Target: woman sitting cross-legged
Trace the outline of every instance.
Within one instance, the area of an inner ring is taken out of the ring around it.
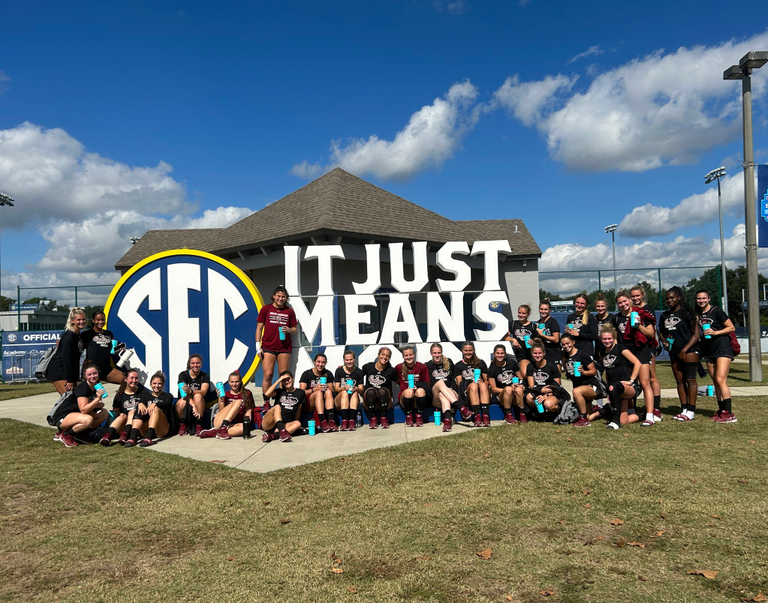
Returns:
[[[302,407],[306,400],[306,391],[295,387],[293,374],[289,371],[283,371],[277,381],[271,385],[264,394],[265,397],[274,398],[275,403],[265,415],[262,420],[262,428],[265,432],[262,438],[262,442],[269,442],[279,438],[283,443],[291,440],[294,433],[301,429],[300,415]]]

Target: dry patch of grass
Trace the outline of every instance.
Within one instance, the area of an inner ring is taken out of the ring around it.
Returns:
[[[597,425],[585,430],[549,425],[504,426],[344,457],[260,476],[146,450],[82,446],[72,450],[51,442],[49,430],[8,420],[0,421],[0,497],[3,520],[0,530],[0,600],[116,601],[137,599],[267,601],[303,600],[336,601],[557,601],[733,601],[768,591],[768,551],[764,425],[768,417],[763,398],[738,398],[734,404],[740,423],[718,426],[700,415],[690,425],[667,420],[651,429],[634,426],[614,434]],[[694,570],[718,571],[714,578],[687,574]],[[663,406],[676,408],[674,400],[665,400]]]
[[[53,392],[56,390],[51,383],[44,382],[42,383],[30,383],[26,384],[20,383],[12,383],[0,384],[0,401]]]

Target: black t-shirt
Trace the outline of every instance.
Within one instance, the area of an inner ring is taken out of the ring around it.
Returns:
[[[581,372],[594,362],[593,358],[591,355],[584,351],[577,350],[575,354],[567,358],[564,364],[564,369],[567,377],[571,380],[574,387],[592,384],[596,379],[595,375],[587,377],[582,375],[577,378],[574,374],[574,362],[581,362]]]
[[[123,414],[128,414],[131,410],[135,410],[137,406],[140,402],[147,404],[152,400],[147,400],[151,395],[145,387],[140,386],[134,394],[125,393],[115,395],[113,402],[113,409]]]
[[[57,349],[52,358],[46,373],[48,375],[55,376],[56,381],[64,376],[67,382],[76,383],[80,378],[80,359],[83,346],[81,335],[68,329],[63,332],[59,341]]]
[[[600,359],[605,369],[608,383],[613,384],[623,381],[630,381],[633,364],[621,354],[627,347],[621,344],[615,344],[611,351],[605,350]]]
[[[518,376],[520,368],[516,360],[509,357],[507,357],[503,366],[498,366],[495,361],[490,364],[488,368],[488,379],[494,378],[497,388],[503,388],[513,384],[513,378]]]
[[[90,388],[87,382],[83,381],[80,384],[76,385],[69,395],[57,410],[56,415],[54,416],[62,417],[73,412],[80,412],[78,401],[78,398],[83,397],[87,398],[89,403],[95,399],[100,397],[100,394]]]
[[[326,385],[330,387],[334,381],[333,374],[328,369],[324,369],[319,375],[316,376],[313,369],[308,369],[301,374],[300,382],[306,385],[306,391],[310,391],[320,384],[320,380],[322,377],[326,377]]]
[[[667,309],[660,317],[660,331],[663,337],[668,340],[671,336],[674,340],[670,349],[670,357],[675,359],[694,334],[691,328],[690,321],[692,317],[685,317],[682,310],[679,309],[673,312]],[[690,348],[689,352],[698,352],[698,343]]]
[[[578,331],[578,335],[574,336],[574,342],[577,349],[584,351],[591,355],[594,353],[594,343],[598,337],[598,325],[597,321],[593,315],[588,314],[587,323],[583,324],[582,314],[571,313],[567,318],[567,324],[572,324],[574,329]]]
[[[86,360],[92,361],[97,367],[101,375],[109,373],[111,369],[111,343],[114,338],[112,332],[108,330],[104,330],[99,334],[92,328],[82,332],[81,337],[86,354]]]
[[[454,366],[453,362],[448,358],[449,369],[445,369],[442,363],[437,366],[433,360],[428,361],[425,365],[426,366],[430,376],[430,383],[432,387],[439,381],[444,381],[449,388],[455,389]]]
[[[528,365],[525,376],[533,378],[533,387],[557,384],[556,379],[560,378],[561,374],[557,366],[553,363],[547,361],[543,367],[537,367],[534,362]]]
[[[608,312],[605,317],[601,319],[596,316],[595,317],[598,335],[595,344],[595,356],[599,357],[604,350],[604,347],[601,340],[600,333],[603,325],[611,325],[618,330],[616,316]]]
[[[543,333],[544,335],[551,336],[555,333],[560,333],[561,329],[559,323],[553,317],[548,316],[546,321],[539,320],[534,326],[536,333]],[[551,341],[541,338],[545,348],[545,356],[549,363],[555,363],[561,360],[561,350],[560,343]],[[543,322],[547,326],[543,331],[537,327]]]
[[[395,368],[388,364],[386,368],[382,370],[377,370],[375,362],[369,362],[361,368],[365,377],[366,387],[372,387],[376,389],[384,388],[392,392],[393,384],[397,378]]]
[[[482,375],[488,373],[488,367],[484,360],[479,360],[479,364],[475,367],[470,366],[462,360],[454,365],[454,377],[461,377],[462,380],[470,382],[475,381],[474,372],[475,368],[480,369]]]
[[[298,388],[294,388],[291,392],[284,389],[277,388],[274,394],[274,398],[279,406],[288,413],[294,413],[299,411],[306,400],[306,392]]]
[[[358,367],[354,368],[351,374],[347,373],[344,366],[337,368],[334,378],[334,382],[341,385],[346,390],[350,389],[347,383],[347,379],[351,379],[353,382],[352,388],[362,384],[364,380],[364,375],[362,370]]]
[[[707,331],[703,329],[699,341],[703,356],[708,357],[728,357],[733,356],[729,335],[711,335],[709,340],[703,336]],[[710,306],[710,310],[699,315],[698,320],[702,327],[707,323],[712,331],[718,331],[725,328],[725,322],[730,319],[725,312],[720,308],[715,306]]]
[[[156,403],[159,408],[164,411],[172,409],[174,406],[174,401],[173,397],[170,393],[166,392],[161,392],[159,396],[155,397],[151,391],[147,389],[147,395],[145,400],[143,400],[145,404]]]
[[[510,335],[520,344],[520,348],[513,347],[514,353],[518,360],[526,359],[531,361],[530,347],[526,346],[525,337],[534,338],[536,329],[535,324],[529,321],[526,325],[517,320],[510,323]]]
[[[192,378],[188,370],[180,372],[178,379],[178,383],[185,383],[190,391],[192,392],[201,390],[203,384],[209,382],[209,374],[203,371],[202,370],[196,378]]]
[[[619,339],[618,343],[622,343],[627,349],[636,354],[648,346],[647,343],[638,344],[631,335],[631,313],[625,317],[620,311],[615,316],[617,330],[619,334]],[[655,325],[655,320],[653,321],[647,317],[643,317],[640,323],[644,326]]]

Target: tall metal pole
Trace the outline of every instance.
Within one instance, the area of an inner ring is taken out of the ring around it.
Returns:
[[[721,196],[720,176],[717,177],[718,189],[718,208],[719,212],[720,234],[721,267],[722,295],[722,302],[721,307],[727,316],[728,313],[728,299],[727,290],[726,271],[724,249],[723,218]]]
[[[749,337],[750,381],[757,382],[762,382],[761,339],[759,308],[756,222],[756,208],[753,147],[752,120],[751,76],[742,77],[743,115],[744,153],[745,203],[746,253],[747,289],[747,306]]]
[[[612,239],[613,270],[614,292],[615,310],[618,310],[618,306],[616,300],[618,292],[617,283],[616,262],[615,245],[615,229],[611,231]]]

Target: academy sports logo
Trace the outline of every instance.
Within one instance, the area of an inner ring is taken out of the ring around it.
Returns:
[[[164,252],[149,257],[132,267],[120,280],[111,293],[105,308],[109,328],[117,339],[136,352],[130,361],[131,365],[150,375],[161,369],[168,379],[166,387],[172,388],[179,372],[185,370],[189,354],[200,353],[204,358],[203,369],[210,374],[211,381],[226,381],[229,374],[237,369],[246,382],[257,369],[259,361],[254,344],[257,315],[263,304],[259,291],[241,270],[229,262],[206,252],[184,249]]]

